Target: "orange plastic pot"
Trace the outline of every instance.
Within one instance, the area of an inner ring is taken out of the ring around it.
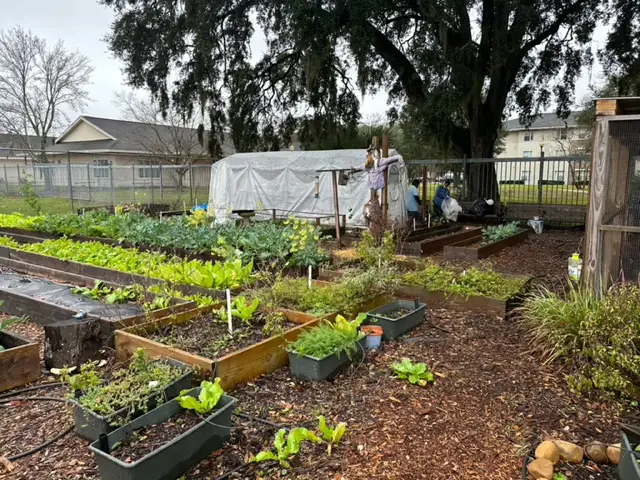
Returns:
[[[366,348],[371,349],[378,349],[381,343],[383,332],[383,328],[379,326],[373,325],[367,325],[361,327],[362,333],[366,334]]]

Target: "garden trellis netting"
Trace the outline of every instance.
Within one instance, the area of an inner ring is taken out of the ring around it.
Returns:
[[[264,210],[265,215],[270,215],[271,210],[276,209],[281,214],[312,216],[316,218],[324,216],[329,217],[334,214],[334,204],[331,172],[317,172],[317,170],[343,169],[348,172],[352,168],[363,167],[367,153],[362,149],[349,150],[239,153],[226,157],[212,166],[208,209],[219,219],[229,218],[234,210]],[[338,185],[339,209],[341,215],[346,215],[346,224],[350,227],[365,227],[364,206],[370,199],[370,192],[367,186],[367,172],[358,172],[351,175],[346,185]],[[408,187],[407,171],[404,162],[400,161],[389,167],[388,219],[392,223],[406,221],[405,193]],[[328,223],[332,222],[331,218],[327,218]],[[316,181],[318,187],[316,196]]]

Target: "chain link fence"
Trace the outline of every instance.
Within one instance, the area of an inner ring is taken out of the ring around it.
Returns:
[[[0,157],[0,213],[61,213],[76,212],[91,208],[127,204],[151,204],[161,206],[163,210],[176,210],[189,209],[194,205],[207,203],[212,163],[204,164],[207,160],[202,157],[167,158],[163,156],[106,155],[98,153],[48,152],[35,156],[14,150]]]

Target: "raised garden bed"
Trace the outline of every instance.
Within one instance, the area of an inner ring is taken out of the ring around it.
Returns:
[[[529,230],[523,229],[518,233],[502,240],[486,244],[482,244],[482,233],[478,236],[468,238],[457,243],[451,244],[444,247],[444,259],[448,261],[464,261],[471,262],[486,258],[508,247],[523,242],[528,238]]]
[[[383,306],[368,312],[365,324],[370,325],[377,325],[383,328],[383,340],[393,340],[407,333],[416,328],[423,323],[425,314],[426,304],[421,303],[417,300],[413,301],[403,300],[397,300]]]
[[[39,344],[32,341],[17,334],[4,331],[0,331],[0,344],[3,348],[0,352],[0,392],[21,386],[37,380],[40,376],[40,369]]]
[[[251,337],[258,342],[251,344],[243,343],[240,349],[231,351],[231,346],[223,350],[223,354],[216,359],[197,354],[201,347],[191,347],[196,351],[177,348],[153,339],[158,338],[160,333],[168,328],[176,328],[188,322],[213,321],[205,316],[215,308],[211,308],[195,310],[138,326],[116,331],[115,335],[116,353],[119,360],[126,359],[136,348],[142,348],[154,357],[162,357],[174,359],[196,368],[203,378],[221,377],[221,386],[228,391],[239,383],[250,380],[262,374],[271,372],[287,364],[288,358],[284,347],[287,342],[293,342],[304,329],[314,325],[318,322],[318,318],[299,312],[293,312],[289,310],[280,310],[290,325],[298,325],[284,330],[281,335],[274,335],[260,341],[257,335]],[[192,327],[185,325],[184,332],[190,331]],[[227,324],[221,324],[223,333]],[[211,337],[208,342],[215,342]]]
[[[100,415],[80,404],[82,395],[74,402],[75,431],[78,436],[91,441],[98,439],[99,435],[109,433],[138,416],[179,395],[181,391],[192,387],[193,377],[193,372],[185,368],[184,364],[172,360],[168,360],[169,365],[184,370],[184,374],[165,386],[160,386],[158,390],[139,400],[134,404],[126,405],[112,413],[105,416]]]
[[[463,227],[458,225],[449,229],[434,232],[426,238],[417,241],[409,240],[400,246],[402,253],[417,255],[430,255],[439,252],[448,245],[454,244],[471,238],[475,238],[482,235],[482,228],[469,226]]]
[[[621,449],[620,462],[618,466],[618,477],[622,480],[640,480],[640,451],[636,450],[640,447],[640,427],[622,424],[621,427]]]
[[[229,438],[231,430],[231,417],[236,402],[234,398],[224,395],[212,413],[202,420],[191,412],[185,412],[176,399],[172,400],[149,412],[109,434],[106,439],[108,450],[116,449],[110,453],[102,451],[99,440],[89,446],[95,456],[102,479],[137,480],[173,480],[180,477],[190,468],[206,458],[214,451],[220,449]],[[126,462],[118,452],[118,443],[127,448],[137,431],[158,443],[148,448],[149,452],[131,462]],[[195,418],[199,421],[186,431],[176,428],[179,419],[189,422],[188,426],[192,425],[191,418]],[[187,393],[197,399],[201,389],[197,388]]]
[[[322,358],[317,358],[307,355],[300,355],[293,351],[289,351],[288,355],[291,372],[293,376],[299,379],[307,381],[319,381],[332,379],[351,363],[361,361],[364,357],[366,337],[357,341],[357,350],[350,356],[345,353],[340,355],[332,354]]]

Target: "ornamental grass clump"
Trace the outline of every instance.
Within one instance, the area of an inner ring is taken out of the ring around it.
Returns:
[[[591,291],[571,285],[565,299],[547,290],[542,290],[540,294],[527,299],[520,310],[523,324],[529,331],[531,348],[542,355],[546,362],[562,360],[572,368],[572,372],[567,378],[572,391],[579,393],[596,389],[627,397],[636,398],[640,397],[640,285],[616,286],[600,296]]]
[[[358,347],[356,342],[365,336],[357,330],[367,315],[361,314],[354,320],[348,321],[340,315],[336,316],[335,323],[324,322],[317,326],[300,334],[296,341],[288,346],[290,351],[300,356],[308,356],[318,359],[322,359],[334,354],[339,357],[344,354],[349,358],[357,351]]]

